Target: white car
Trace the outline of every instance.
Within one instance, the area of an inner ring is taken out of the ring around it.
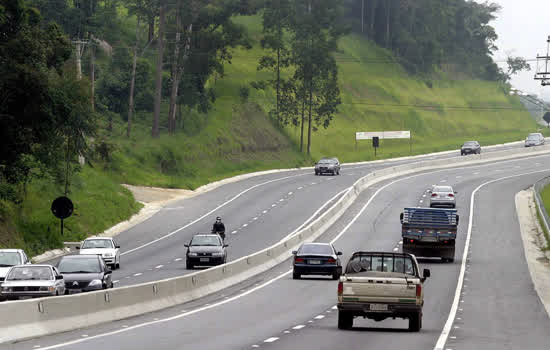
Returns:
[[[95,255],[100,255],[103,259],[107,265],[111,265],[112,269],[116,269],[120,268],[120,245],[117,244],[113,238],[109,237],[93,237],[87,239],[83,241],[81,246],[76,248],[80,250],[80,254]]]
[[[12,266],[30,264],[30,260],[22,249],[0,249],[0,284],[4,279],[8,271]]]

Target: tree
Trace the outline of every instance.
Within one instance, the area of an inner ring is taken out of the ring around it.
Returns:
[[[547,122],[549,128],[550,126],[550,112],[546,112],[543,117],[543,120]]]
[[[506,74],[509,78],[510,77],[524,70],[530,71],[531,67],[529,63],[523,58],[518,56],[518,57],[509,56],[508,58],[507,56],[507,63],[508,69]]]
[[[159,35],[157,45],[157,59],[155,85],[155,93],[154,112],[152,130],[152,137],[159,137],[159,128],[160,112],[162,96],[162,79],[163,71],[164,49],[164,39],[165,17],[165,4],[163,0],[160,0],[159,19]]]

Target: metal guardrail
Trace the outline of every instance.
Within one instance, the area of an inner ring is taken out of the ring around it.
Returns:
[[[539,213],[542,218],[546,231],[550,233],[550,217],[545,207],[544,208],[544,203],[540,194],[544,187],[550,184],[550,176],[548,176],[538,181],[534,184],[535,192],[535,199]]]

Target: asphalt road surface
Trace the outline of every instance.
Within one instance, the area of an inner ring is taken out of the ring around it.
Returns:
[[[458,191],[458,209],[461,216],[455,263],[444,263],[428,259],[421,260],[421,269],[430,268],[433,276],[426,282],[423,328],[419,333],[408,333],[406,320],[387,320],[378,322],[356,318],[353,331],[341,331],[336,328],[336,282],[323,278],[307,278],[293,281],[290,273],[291,259],[269,271],[230,288],[193,302],[146,315],[61,334],[43,337],[2,347],[10,349],[92,349],[105,348],[128,349],[245,349],[258,348],[281,349],[434,349],[450,314],[457,287],[460,293],[457,308],[444,349],[547,349],[550,342],[550,320],[534,290],[525,259],[514,203],[515,194],[550,173],[550,155],[415,174],[381,183],[363,192],[359,198],[319,241],[333,241],[337,249],[344,252],[344,261],[356,250],[400,250],[400,233],[399,214],[405,206],[427,205],[428,197],[425,190],[432,184],[450,184]],[[293,204],[279,205],[263,218],[263,224],[244,229],[231,238],[236,249],[241,244],[241,254],[254,251],[283,237],[291,231],[307,218],[326,200],[353,182],[355,177],[348,174],[371,171],[374,167],[343,169],[341,176],[330,180],[296,172],[291,175],[302,175],[271,184],[241,202],[244,207],[224,208],[228,212],[214,215],[239,218],[241,222],[282,199]],[[174,255],[160,253],[159,247],[166,245],[167,251],[176,254],[177,249],[170,250],[167,239],[124,256],[122,263],[129,269],[147,256],[173,259]],[[471,224],[470,246],[465,265],[464,285],[457,285],[470,220]],[[167,225],[178,216],[168,210],[160,213]],[[299,191],[297,187],[303,187],[292,199],[283,197],[284,193]],[[143,227],[135,236],[145,239],[147,231]],[[473,214],[470,218],[471,195],[475,189]],[[204,213],[185,202],[189,212]],[[247,185],[235,184],[230,190],[242,190]],[[163,220],[158,218],[148,224],[160,226]],[[268,178],[250,180],[260,183]],[[184,240],[184,232],[178,238]],[[212,198],[213,193],[204,196]]]

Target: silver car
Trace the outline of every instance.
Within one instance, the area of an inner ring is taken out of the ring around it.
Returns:
[[[430,200],[430,207],[443,207],[456,208],[456,199],[455,195],[456,193],[451,186],[434,186],[429,190],[427,191],[431,193]]]
[[[48,265],[21,265],[10,268],[2,285],[1,290],[2,297],[10,300],[22,298],[44,297],[49,296],[63,295],[65,292],[65,283],[63,277],[55,267]]]
[[[530,133],[527,137],[525,141],[525,147],[538,146],[543,145],[545,144],[545,140],[544,136],[540,133]]]

